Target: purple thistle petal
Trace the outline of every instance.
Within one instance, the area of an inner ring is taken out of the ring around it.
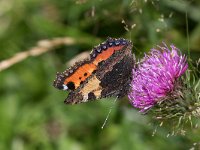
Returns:
[[[170,46],[171,49],[168,48],[164,42],[164,47],[157,46],[161,49],[151,49],[151,50],[147,56],[145,53],[145,56],[143,60],[139,63],[136,69],[133,69],[133,79],[131,83],[131,91],[128,96],[133,106],[140,109],[143,112],[147,110],[156,104],[160,99],[164,97],[169,93],[174,90],[175,82],[180,76],[184,74],[188,67],[187,60],[186,56],[181,54],[179,49],[177,48],[173,45]]]

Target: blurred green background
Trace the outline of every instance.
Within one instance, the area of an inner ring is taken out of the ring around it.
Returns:
[[[69,37],[75,41],[71,44],[60,45],[45,53],[34,57],[29,57],[22,61],[0,72],[0,150],[51,150],[55,149],[62,150],[100,150],[104,149],[121,150],[159,150],[172,149],[170,150],[200,149],[200,129],[188,129],[184,136],[180,135],[166,137],[170,129],[160,127],[153,137],[152,135],[156,127],[151,124],[151,118],[147,115],[142,115],[130,105],[126,97],[117,101],[115,105],[113,105],[114,98],[106,99],[78,105],[64,105],[63,102],[67,96],[66,92],[55,89],[52,85],[54,79],[57,71],[63,71],[67,68],[65,64],[81,52],[91,50],[92,47],[104,41],[108,36],[113,37],[123,37],[132,40],[134,45],[133,52],[139,57],[143,56],[143,52],[147,52],[151,48],[164,41],[168,44],[173,43],[182,50],[182,52],[187,54],[189,48],[191,57],[194,61],[198,60],[200,56],[200,1],[196,0],[96,0],[0,0],[0,61],[7,59],[20,52],[26,51],[37,45],[37,42],[44,39],[52,39],[56,37]],[[102,131],[101,127],[112,105],[113,109],[107,123]]]

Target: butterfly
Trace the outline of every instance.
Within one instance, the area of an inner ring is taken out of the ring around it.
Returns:
[[[71,67],[63,72],[57,72],[56,78],[53,83],[54,87],[63,90],[69,91],[68,97],[63,101],[67,104],[76,104],[109,97],[113,96],[118,98],[125,96],[129,92],[132,75],[132,70],[135,63],[135,58],[133,53],[132,55],[132,42],[128,40],[121,38],[116,39],[108,37],[106,41],[93,48],[90,54],[89,58],[76,63]]]

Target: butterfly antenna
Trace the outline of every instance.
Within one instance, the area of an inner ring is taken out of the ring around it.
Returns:
[[[114,101],[112,106],[110,108],[105,120],[104,121],[104,122],[101,128],[104,129],[104,127],[106,124],[111,112],[112,112],[113,106],[115,105],[116,101],[118,98],[117,96]]]
[[[188,16],[188,10],[186,10],[186,17],[185,15],[186,21],[186,30],[187,42],[188,56],[190,59],[190,42],[188,41],[190,41],[189,37],[190,39],[189,34],[189,29]]]

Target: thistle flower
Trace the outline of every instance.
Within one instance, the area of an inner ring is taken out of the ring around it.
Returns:
[[[188,67],[186,56],[181,54],[179,49],[177,48],[173,45],[170,46],[170,50],[165,43],[163,47],[159,47],[159,49],[151,49],[150,53],[144,57],[135,69],[133,69],[133,79],[131,83],[131,90],[128,96],[133,106],[140,109],[143,112],[149,109],[159,102],[167,98],[165,97],[171,94],[169,93],[173,93],[177,94],[179,93],[174,92],[179,85],[177,84],[180,77],[184,74]]]

